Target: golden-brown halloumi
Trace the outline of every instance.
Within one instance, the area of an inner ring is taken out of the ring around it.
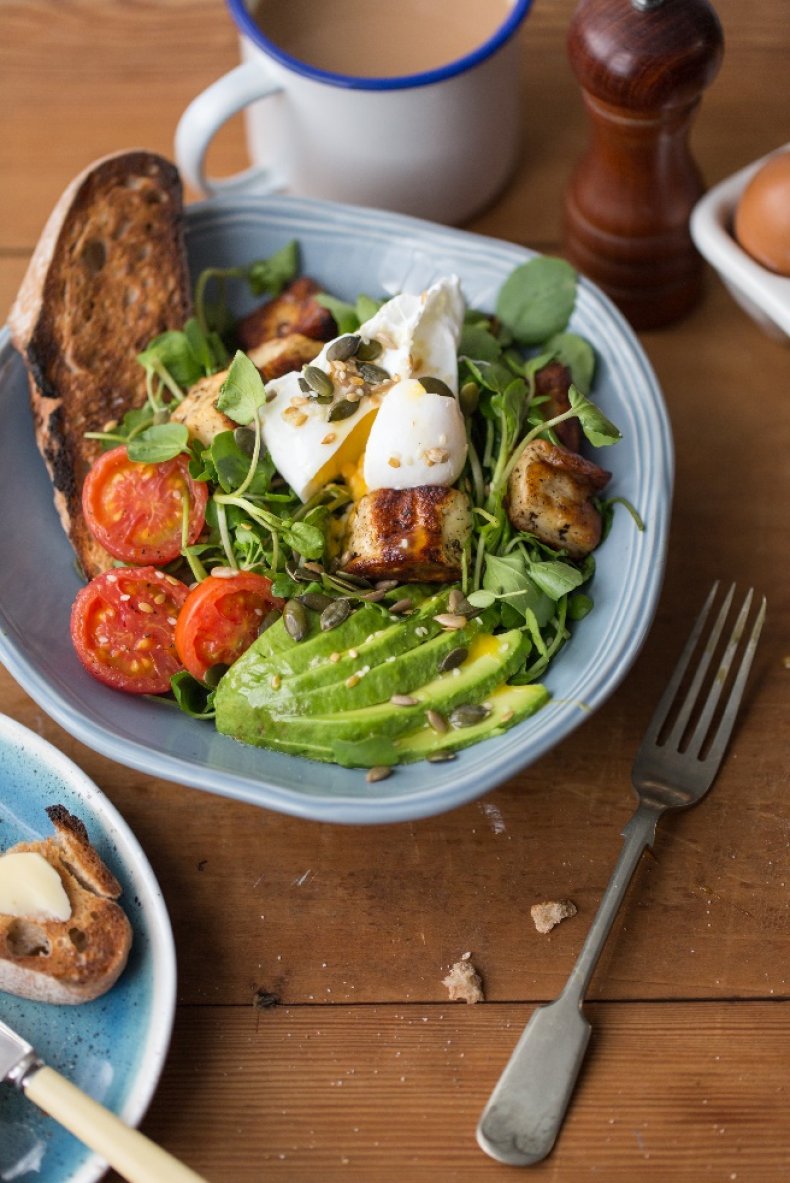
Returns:
[[[611,474],[578,454],[542,439],[537,439],[528,444],[510,476],[507,497],[507,509],[510,520],[517,529],[534,534],[541,541],[553,547],[564,549],[571,557],[578,558],[590,553],[599,543],[601,535],[601,516],[592,500],[609,482]]]
[[[379,489],[365,495],[352,509],[345,534],[341,564],[342,570],[370,579],[398,579],[402,581],[437,582],[454,581],[460,577],[462,556],[471,528],[471,511],[468,497],[460,490],[438,486],[421,486],[408,489]]]

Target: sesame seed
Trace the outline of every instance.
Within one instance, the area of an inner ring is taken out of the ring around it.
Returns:
[[[352,648],[348,650],[348,655],[353,659],[358,658],[358,652],[356,648]]]
[[[410,695],[400,694],[391,695],[390,702],[391,704],[399,707],[410,707],[418,704],[418,699],[417,699]]]
[[[234,578],[238,573],[234,568],[227,566],[217,566],[212,569],[210,573],[215,578],[225,579]]]
[[[281,687],[281,677],[278,673],[271,676],[270,684],[272,689],[277,690]]]
[[[391,456],[388,460],[388,465],[394,469],[400,468],[401,462],[399,458],[395,456]]]
[[[329,661],[333,663],[338,663],[341,659],[341,653],[336,651],[331,653],[329,657]]]
[[[131,597],[129,593],[122,593],[119,598],[120,600],[124,602],[129,601]]]
[[[330,444],[334,442],[336,438],[336,432],[330,432],[325,435],[321,441],[321,444],[326,445]]]
[[[392,767],[383,765],[374,767],[369,769],[366,775],[366,781],[369,783],[377,782],[387,778],[392,774]]]
[[[346,679],[345,684],[347,688],[352,688],[356,686],[359,682],[360,678],[358,674],[353,674],[348,678]]]

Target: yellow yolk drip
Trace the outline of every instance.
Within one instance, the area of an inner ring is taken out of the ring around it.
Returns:
[[[367,442],[378,408],[375,407],[361,419],[341,445],[321,468],[311,482],[309,491],[310,495],[334,480],[341,478],[348,486],[355,501],[359,501],[367,492],[363,474],[364,455]],[[331,424],[328,424],[329,433],[331,435]]]
[[[467,661],[472,661],[484,656],[497,656],[500,649],[500,639],[496,636],[485,634],[479,634],[471,640]]]

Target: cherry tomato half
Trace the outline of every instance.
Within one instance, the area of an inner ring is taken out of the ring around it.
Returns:
[[[124,445],[105,453],[94,463],[84,483],[82,501],[84,516],[89,530],[110,554],[124,562],[142,564],[165,564],[176,558],[181,551],[183,502],[185,494],[189,500],[188,543],[193,545],[203,529],[208,495],[206,483],[193,480],[189,474],[187,457],[183,454],[162,463],[139,463],[129,459]]]
[[[120,568],[107,571],[95,577],[77,595],[71,612],[71,636],[78,656],[85,669],[102,683],[126,692],[144,694],[161,694],[170,690],[170,677],[182,668],[175,646],[174,636],[177,617],[189,593],[187,586],[152,566],[137,568]]]
[[[216,666],[230,666],[252,643],[258,634],[263,616],[274,606],[281,607],[285,602],[271,594],[271,581],[266,577],[250,572],[241,572],[225,577],[210,575],[190,591],[178,618],[175,634],[176,649],[184,666],[197,680],[204,681],[208,670]]]

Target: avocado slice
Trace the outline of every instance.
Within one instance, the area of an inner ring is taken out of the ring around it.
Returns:
[[[521,720],[533,714],[548,702],[550,696],[545,687],[539,684],[501,685],[485,698],[485,703],[490,709],[489,715],[478,724],[461,728],[451,728],[447,733],[438,733],[428,726],[407,734],[393,741],[400,762],[410,762],[426,758],[436,754],[454,752],[485,739],[499,735]]]

